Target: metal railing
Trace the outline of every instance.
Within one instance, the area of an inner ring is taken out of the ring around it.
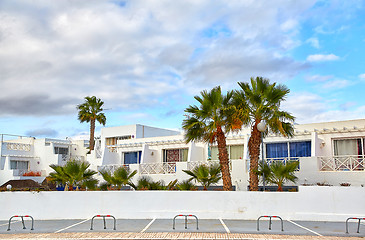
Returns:
[[[365,157],[362,155],[346,155],[342,156],[320,157],[318,157],[320,171],[364,171],[365,169]]]
[[[147,163],[139,164],[139,169],[140,174],[172,174],[176,173],[176,162],[167,162],[163,163]]]

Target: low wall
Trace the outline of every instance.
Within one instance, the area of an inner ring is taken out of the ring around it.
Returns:
[[[176,214],[185,213],[194,214],[203,219],[242,219],[253,220],[262,215],[280,215],[283,219],[298,220],[331,221],[345,221],[347,217],[365,217],[365,187],[333,187],[301,186],[298,192],[254,192],[238,191],[234,192],[212,191],[207,192],[203,191],[117,191],[97,192],[93,191],[79,192],[0,192],[0,220],[7,220],[13,215],[31,215],[36,219],[86,219],[98,214],[111,214],[118,218],[124,219],[173,218]]]

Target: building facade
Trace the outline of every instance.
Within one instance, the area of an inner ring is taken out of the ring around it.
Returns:
[[[31,179],[41,183],[47,175],[53,171],[49,166],[50,164],[63,165],[70,159],[82,160],[86,160],[86,156],[88,151],[88,141],[80,140],[65,140],[45,138],[41,139],[37,139],[33,137],[28,137],[4,134],[0,134],[0,139],[0,186],[9,180],[26,179]]]
[[[1,135],[0,141],[1,145],[0,152],[1,157],[0,166],[0,185],[9,180],[18,179],[31,179],[41,182],[52,170],[49,165],[54,164],[63,165],[70,159],[87,160],[91,165],[91,169],[98,171],[104,169],[112,171],[122,166],[138,172],[133,181],[142,176],[149,176],[154,180],[163,180],[166,184],[176,179],[180,181],[190,177],[181,170],[190,170],[201,164],[212,164],[219,163],[217,145],[200,142],[185,142],[182,132],[136,124],[125,126],[102,128],[100,139],[96,140],[95,149],[88,154],[88,141],[80,140],[37,139],[28,137]],[[336,186],[349,184],[353,186],[365,186],[365,119],[355,120],[296,125],[294,137],[290,138],[269,134],[263,138],[261,161],[272,163],[276,161],[286,162],[295,160],[300,162],[296,175],[298,179],[296,185],[332,185]],[[227,137],[227,149],[229,154],[232,183],[237,190],[243,191],[247,190],[249,177],[249,165],[248,142],[250,135],[250,129],[245,128],[237,132],[230,133]]]
[[[297,184],[314,185],[318,184],[331,185],[350,184],[354,186],[364,186],[365,182],[364,160],[365,144],[365,119],[357,120],[330,122],[310,124],[295,125],[295,132],[294,137],[290,138],[269,134],[263,139],[262,152],[264,158],[269,164],[275,161],[285,162],[296,160],[301,164],[296,174],[299,178]],[[101,138],[96,148],[88,158],[95,169],[107,169],[112,171],[121,166],[127,167],[132,170],[138,170],[135,180],[140,176],[149,176],[156,180],[163,180],[167,183],[176,179],[184,180],[190,177],[181,170],[191,169],[200,164],[207,164],[218,163],[218,149],[216,145],[199,142],[185,143],[183,133],[140,125],[130,125],[113,128],[106,128],[102,130]],[[232,183],[239,190],[246,190],[248,185],[249,163],[248,144],[250,129],[245,128],[238,132],[231,133],[227,137],[227,148],[230,160]]]

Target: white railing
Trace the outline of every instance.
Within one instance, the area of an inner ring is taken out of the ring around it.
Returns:
[[[27,169],[13,169],[13,176],[24,176],[22,175],[26,173],[30,170]]]
[[[7,150],[24,151],[31,151],[31,146],[30,144],[14,143],[6,143],[7,149]]]
[[[298,162],[300,161],[300,157],[284,157],[282,158],[267,158],[263,160],[269,165],[270,165],[275,162],[282,162],[284,165],[290,162],[298,161]],[[249,171],[250,167],[250,159],[247,159],[246,162],[247,171]],[[258,161],[259,163],[262,162],[262,159],[259,159]],[[299,171],[300,166],[299,164],[297,171],[298,169]]]
[[[72,156],[60,154],[62,159],[62,161],[76,160],[77,161],[84,161],[85,159],[85,157],[84,156],[76,155],[72,155]]]
[[[322,157],[318,157],[320,171],[364,171],[365,163],[364,156],[360,155],[347,155],[345,156],[340,156]]]
[[[108,172],[114,173],[115,170],[121,167],[125,168],[125,169],[129,170],[129,165],[114,164],[110,164],[108,165],[102,165],[97,167],[97,170],[100,171],[110,171]]]
[[[140,174],[172,174],[176,173],[176,163],[174,162],[167,162],[165,163],[147,163],[139,164],[139,169]]]
[[[218,165],[220,164],[219,160],[210,160],[206,161],[197,161],[187,162],[187,169],[190,170],[191,170],[198,166],[203,165],[210,166],[214,164],[218,164]],[[229,161],[229,166],[231,172],[232,170],[232,161]]]

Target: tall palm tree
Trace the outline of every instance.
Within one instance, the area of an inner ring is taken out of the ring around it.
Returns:
[[[77,105],[78,113],[78,120],[80,120],[80,122],[90,122],[90,148],[89,146],[90,151],[95,149],[94,148],[94,139],[95,125],[95,121],[97,121],[101,124],[105,126],[106,120],[105,114],[101,112],[104,110],[102,107],[104,103],[101,99],[94,97],[96,96],[90,96],[92,97],[87,96],[84,103]]]
[[[251,84],[243,82],[238,83],[242,90],[235,91],[234,101],[237,109],[236,116],[241,119],[244,126],[251,127],[251,136],[248,143],[248,146],[250,158],[250,181],[250,191],[258,191],[258,178],[257,174],[258,166],[258,161],[260,154],[261,135],[257,127],[257,125],[263,120],[269,128],[266,132],[270,131],[276,134],[282,134],[283,136],[290,137],[293,135],[293,129],[294,117],[288,112],[280,110],[280,105],[290,91],[285,85],[273,83],[271,84],[269,80],[261,77],[258,77],[249,79]]]
[[[295,175],[295,171],[298,169],[299,163],[298,161],[287,162],[286,164],[280,161],[276,161],[270,165],[271,174],[267,177],[267,180],[271,183],[279,185],[277,191],[283,191],[282,188],[284,182],[289,181],[295,183],[298,178]]]
[[[220,86],[214,88],[209,92],[205,90],[201,92],[201,96],[195,96],[194,98],[199,102],[200,106],[189,106],[185,111],[187,114],[182,126],[185,131],[185,138],[186,142],[197,140],[212,143],[217,141],[219,156],[219,160],[222,173],[223,185],[223,189],[227,191],[233,190],[229,168],[229,159],[226,144],[226,133],[240,128],[241,124],[236,122],[233,118],[234,109],[232,103],[233,91],[229,91],[226,95],[222,95]]]
[[[204,188],[204,190],[208,190],[208,187],[212,184],[216,184],[221,178],[221,174],[220,165],[216,164],[215,164],[208,166],[207,166],[203,164],[198,166],[197,166],[190,171],[191,170],[182,170],[186,173],[192,177],[188,181],[194,180],[200,183]]]
[[[132,173],[130,170],[123,167],[118,167],[112,174],[110,171],[106,170],[101,170],[99,171],[105,181],[112,185],[114,185],[119,189],[121,189],[122,186],[128,185],[132,186],[131,179],[137,174],[137,170],[134,170]]]
[[[49,166],[55,171],[49,174],[51,181],[55,182],[59,184],[68,185],[71,190],[75,187],[79,187],[86,186],[90,187],[91,183],[96,186],[97,180],[92,177],[98,172],[88,169],[90,164],[86,162],[82,161],[74,160],[70,160],[63,166],[53,164]]]

